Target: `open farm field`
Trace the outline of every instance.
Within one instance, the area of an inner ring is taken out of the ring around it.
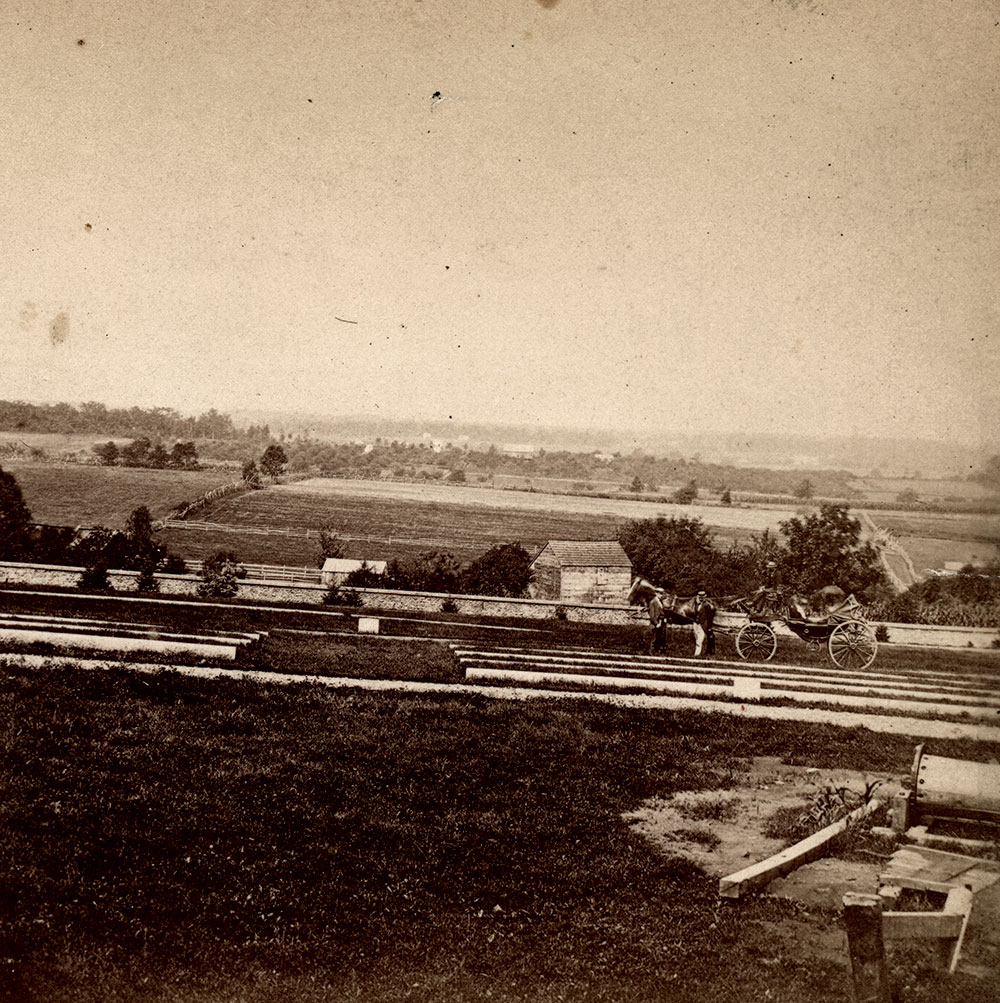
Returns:
[[[839,1003],[850,990],[846,952],[817,950],[816,932],[837,928],[838,917],[764,895],[719,908],[716,879],[678,851],[644,838],[628,817],[649,800],[687,792],[732,791],[754,755],[823,768],[907,773],[914,753],[912,741],[861,729],[740,719],[696,712],[640,711],[575,701],[532,704],[433,694],[377,694],[111,671],[96,673],[68,668],[46,670],[0,669],[0,714],[19,725],[9,733],[0,773],[5,794],[0,842],[0,997],[11,1000],[88,1003],[113,999],[171,1003],[370,1000],[554,1002],[764,1000]],[[909,1003],[975,1003],[995,998],[996,982],[927,973],[905,996]],[[935,743],[936,754],[988,761],[997,747],[971,741]]]
[[[918,574],[922,575],[928,569],[943,569],[946,563],[958,561],[964,564],[983,564],[1000,558],[1000,544],[961,540],[949,540],[901,535],[897,538],[910,557]]]
[[[626,515],[615,512],[616,501],[595,507],[577,504],[594,500],[517,492],[423,486],[359,481],[325,483],[349,486],[347,490],[325,490],[310,480],[222,499],[199,515],[204,521],[240,527],[306,531],[332,525],[348,540],[347,555],[357,559],[407,559],[429,549],[448,550],[464,561],[474,559],[495,544],[518,541],[531,553],[540,550],[549,539],[614,539]],[[173,550],[195,559],[223,546],[247,561],[315,566],[318,555],[318,540],[280,534],[266,535],[168,528],[161,537]],[[747,539],[751,530],[713,526],[719,547],[726,547],[735,538]],[[629,510],[650,518],[660,513],[661,507],[632,502]],[[690,508],[700,515],[713,515],[718,510]]]
[[[991,500],[1000,501],[995,493],[982,485],[972,481],[890,478],[860,478],[850,483],[852,487],[863,493],[863,499],[873,502],[884,503],[896,501],[901,493],[912,490],[921,501],[945,504],[950,501],[979,502]]]
[[[318,538],[283,533],[233,532],[208,529],[186,529],[168,527],[157,534],[157,539],[172,551],[191,561],[204,560],[220,550],[232,551],[243,562],[311,568],[320,567],[320,550]],[[404,563],[431,549],[452,552],[460,561],[470,561],[481,555],[492,543],[477,544],[469,542],[454,544],[441,539],[431,538],[416,542],[407,542],[394,538],[390,541],[377,533],[364,535],[344,529],[344,534],[348,537],[344,556],[351,559],[372,561],[396,559]],[[528,543],[523,543],[527,550],[532,550]]]
[[[188,471],[57,464],[12,460],[3,463],[4,469],[15,476],[34,521],[54,525],[101,525],[122,529],[133,509],[146,504],[154,518],[165,516],[176,504],[193,499],[209,490],[234,479],[231,471],[210,470]]]
[[[658,516],[700,518],[711,527],[749,535],[776,526],[778,522],[797,513],[796,506],[753,507],[709,505],[682,505],[624,499],[611,499],[448,485],[311,478],[275,488],[282,493],[306,493],[327,495],[334,499],[347,495],[363,495],[369,498],[458,504],[467,506],[580,516],[584,515],[609,517],[621,521],[633,518],[652,518]]]
[[[56,457],[64,453],[89,452],[96,443],[103,443],[110,440],[121,446],[131,441],[128,437],[114,436],[100,436],[93,434],[71,434],[1,431],[0,436],[0,455],[6,446],[27,447],[42,450],[51,457]]]
[[[1000,516],[965,513],[941,513],[872,511],[868,513],[878,526],[888,529],[896,536],[909,555],[919,575],[926,569],[941,569],[947,561],[983,563],[1000,557]]]

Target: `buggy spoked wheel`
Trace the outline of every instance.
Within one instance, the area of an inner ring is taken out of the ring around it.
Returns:
[[[838,625],[832,632],[828,641],[828,651],[831,659],[838,667],[846,669],[864,669],[871,665],[877,654],[878,643],[871,628],[862,622],[850,621]]]
[[[737,652],[741,659],[764,662],[769,661],[775,653],[777,645],[776,636],[772,628],[767,623],[751,622],[742,627],[737,635],[735,643]]]

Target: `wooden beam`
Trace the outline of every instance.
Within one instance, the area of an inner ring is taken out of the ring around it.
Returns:
[[[883,942],[883,914],[879,896],[854,893],[846,893],[843,898],[843,913],[851,961],[852,981],[856,1003],[890,1003],[891,998]]]
[[[937,911],[931,912],[882,912],[882,927],[884,940],[917,939],[956,939],[962,930],[963,919],[961,915]]]
[[[956,970],[972,908],[973,900],[973,892],[969,886],[955,888],[949,894],[945,906],[945,912],[958,912],[962,918],[961,928],[952,952],[948,968],[949,973],[953,974]]]
[[[924,878],[905,876],[889,873],[881,873],[878,879],[880,886],[895,886],[914,890],[931,892],[946,895],[955,888],[954,884],[945,882],[929,880]]]
[[[795,844],[764,860],[720,879],[719,894],[725,898],[738,898],[745,893],[767,885],[770,881],[787,874],[808,862],[823,856],[829,843],[852,824],[879,808],[882,803],[876,799],[856,809],[845,817]]]

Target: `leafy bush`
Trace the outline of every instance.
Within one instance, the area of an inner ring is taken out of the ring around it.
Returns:
[[[160,586],[154,575],[155,564],[148,562],[142,566],[136,579],[136,591],[146,593],[159,592]]]
[[[96,562],[84,568],[77,583],[77,588],[89,591],[110,591],[112,588],[108,574],[107,564],[99,558]]]
[[[332,584],[322,597],[322,603],[328,605],[334,605],[350,607],[360,607],[364,605],[363,599],[357,590],[349,588],[343,588],[336,584]]]
[[[561,605],[557,605],[554,609],[553,615],[556,620],[565,621],[568,617],[568,612],[565,606]]]
[[[442,602],[441,611],[447,613],[457,613],[459,609],[457,602],[450,596]]]
[[[239,589],[239,579],[246,576],[246,571],[231,551],[219,551],[202,564],[201,575],[202,580],[197,587],[196,591],[199,596],[205,598],[227,598],[235,596]]]
[[[890,638],[888,629],[884,623],[876,625],[875,634],[875,639],[880,643],[889,643]]]

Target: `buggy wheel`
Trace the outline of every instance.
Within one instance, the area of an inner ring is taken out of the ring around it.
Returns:
[[[771,627],[767,623],[751,622],[742,627],[737,635],[735,643],[738,655],[743,659],[764,662],[769,661],[775,653],[777,645],[776,635]]]
[[[864,669],[871,665],[876,656],[878,643],[871,628],[859,621],[849,621],[837,625],[830,635],[828,642],[828,650],[831,660],[839,667],[845,669]]]

